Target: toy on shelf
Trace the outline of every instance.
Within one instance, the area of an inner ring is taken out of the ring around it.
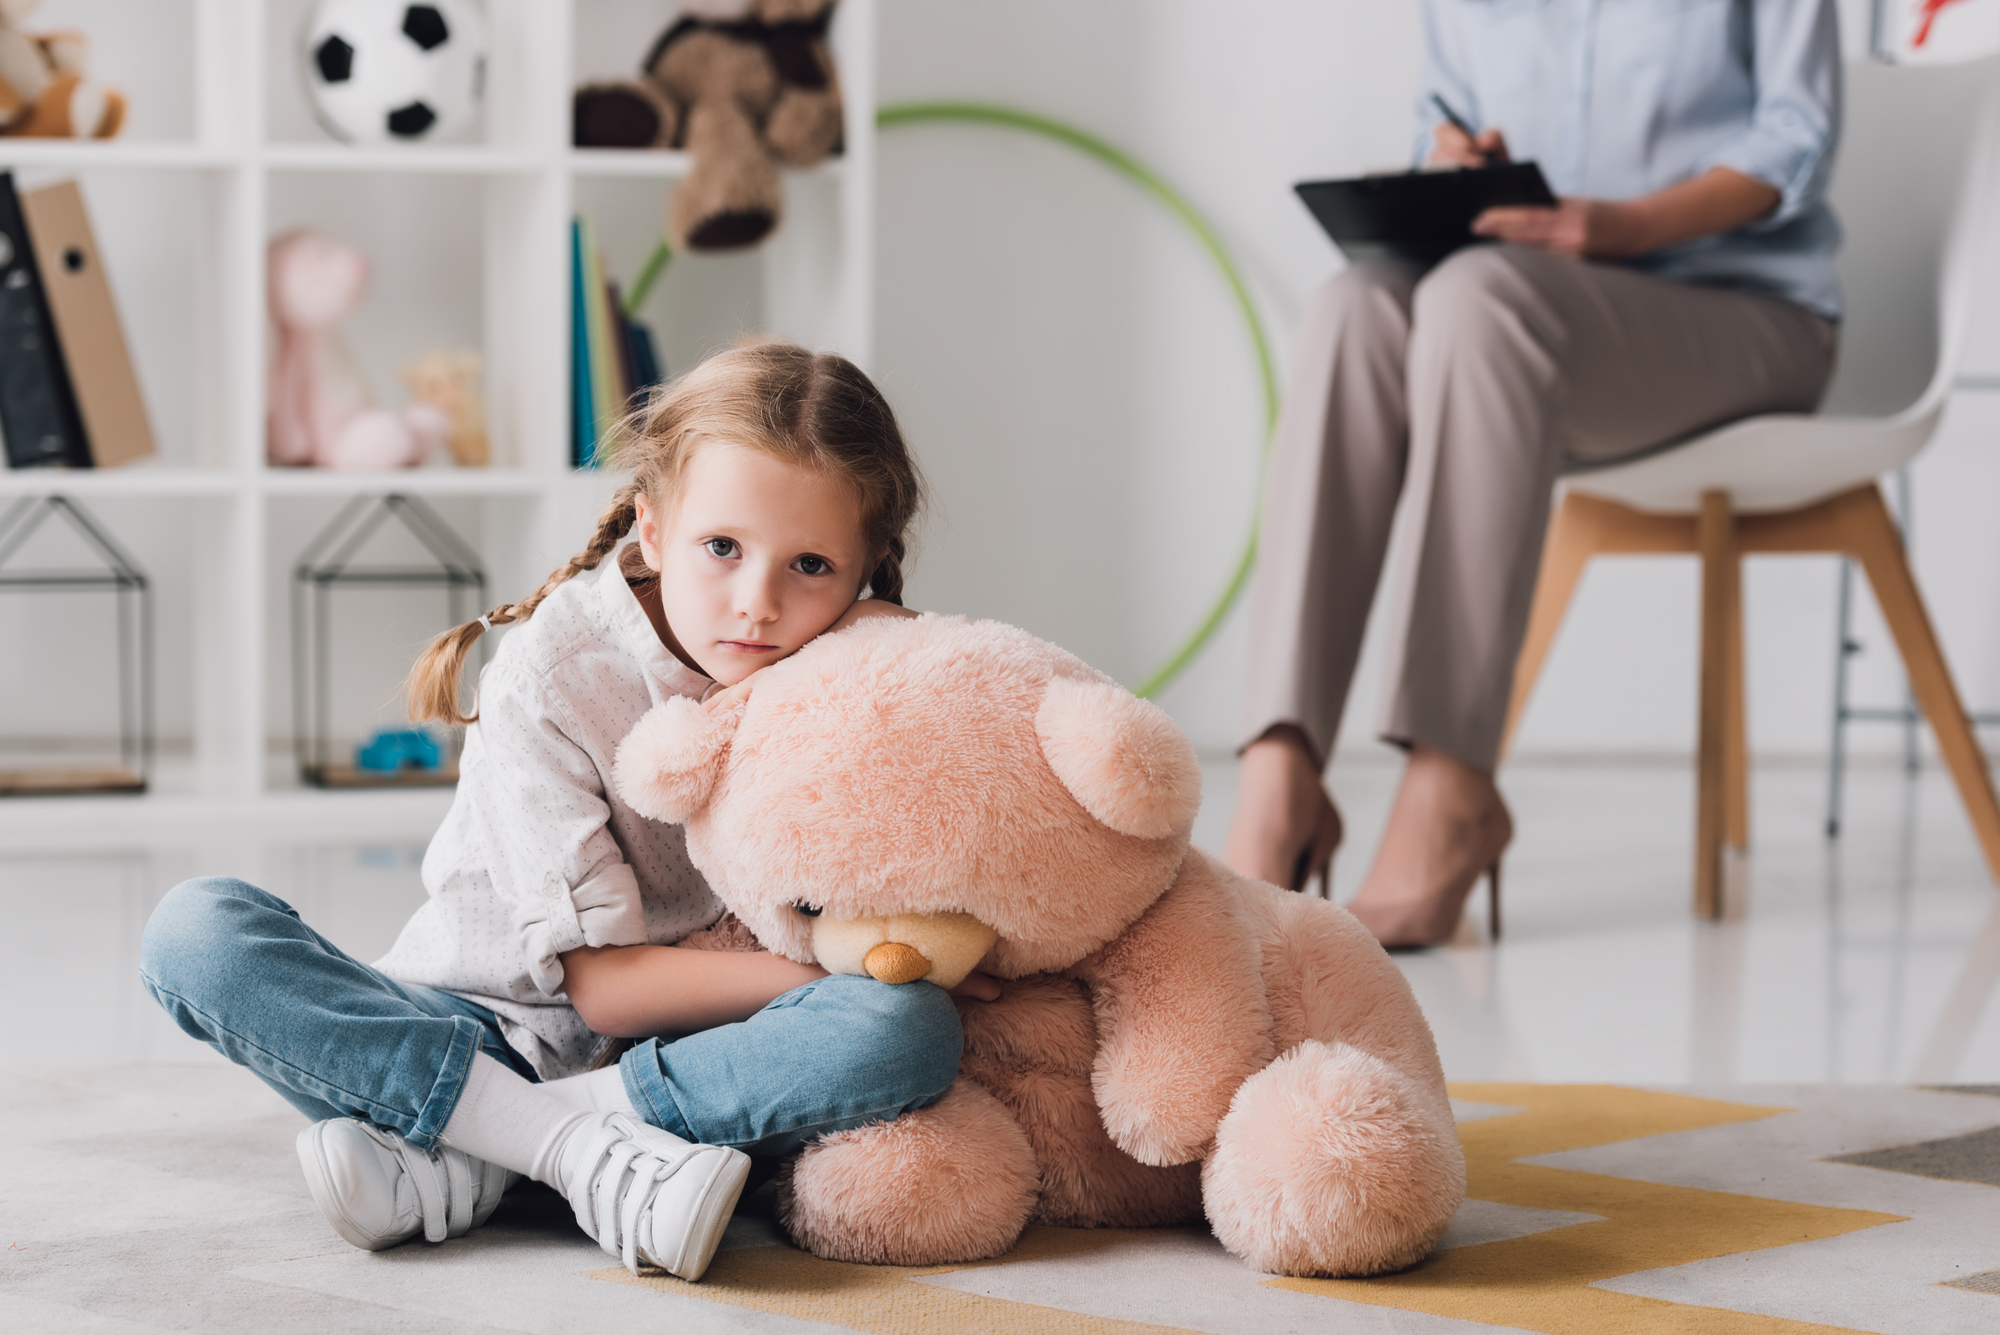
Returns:
[[[419,497],[393,494],[354,496],[304,549],[293,568],[291,597],[293,742],[300,778],[309,785],[332,788],[450,785],[457,781],[457,742],[442,742],[428,731],[397,726],[376,729],[352,751],[353,764],[337,762],[347,743],[336,740],[335,687],[335,604],[356,591],[443,592],[442,626],[463,624],[484,605],[485,576],[476,554],[439,514]],[[392,554],[399,545],[406,553],[413,541],[420,554],[414,559]],[[343,689],[352,688],[349,676],[341,675]],[[352,738],[351,721],[340,730]]]
[[[374,406],[364,379],[337,326],[356,310],[368,285],[369,263],[358,250],[324,233],[302,228],[273,239],[268,250],[268,294],[277,343],[270,373],[267,448],[272,463],[356,470],[374,470],[413,466],[444,445],[454,424],[445,409],[423,400],[396,412]]]
[[[775,229],[783,209],[775,162],[808,167],[839,150],[843,130],[839,83],[826,38],[835,0],[724,0],[689,8],[653,45],[636,80],[586,84],[575,95],[573,137],[577,147],[684,147],[693,159],[691,173],[672,191],[668,232],[681,247],[714,250],[753,245]]]
[[[490,462],[490,449],[480,377],[483,369],[482,359],[475,353],[436,348],[400,368],[399,375],[417,402],[440,409],[450,423],[445,441],[455,462],[462,467],[483,467]]]
[[[466,0],[432,0],[414,5],[396,0],[319,0],[308,16],[301,39],[302,74],[311,107],[320,124],[335,137],[349,143],[370,144],[456,137],[476,123],[484,85],[485,35],[481,12]]]
[[[87,40],[83,34],[72,30],[32,34],[18,26],[37,8],[41,0],[0,0],[0,135],[15,137],[108,138],[115,136],[123,124],[127,104],[121,93],[86,77]]]
[[[436,739],[423,729],[378,729],[367,743],[356,746],[355,769],[374,775],[396,774],[406,770],[435,771],[442,767],[443,751]]]
[[[1003,981],[999,999],[962,1006],[964,1045],[957,1083],[936,1105],[812,1142],[779,1177],[778,1216],[798,1244],[829,1260],[913,1266],[967,1262],[1005,1253],[1031,1221],[1059,1227],[1157,1227],[1206,1220],[1224,1246],[1258,1270],[1294,1276],[1370,1275],[1413,1265],[1442,1237],[1464,1195],[1465,1169],[1435,1043],[1407,980],[1367,930],[1341,907],[1243,878],[1189,843],[1202,779],[1194,748],[1167,715],[1056,647],[993,621],[868,618],[759,673],[757,690],[735,709],[710,713],[689,697],[671,697],[648,713],[618,749],[612,782],[637,813],[685,825],[688,855],[718,897],[771,951],[836,972],[951,988],[976,967]]]

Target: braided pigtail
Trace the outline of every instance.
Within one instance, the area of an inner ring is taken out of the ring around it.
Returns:
[[[903,562],[906,556],[906,543],[903,534],[897,533],[890,537],[885,554],[878,563],[868,581],[870,596],[899,606],[903,605]]]
[[[412,721],[431,721],[462,726],[476,721],[478,714],[462,714],[459,707],[459,681],[470,649],[488,628],[527,620],[543,600],[565,581],[597,567],[636,523],[636,500],[642,490],[636,482],[623,486],[600,517],[587,548],[555,571],[526,599],[496,607],[482,618],[456,627],[436,637],[417,660],[405,685]]]

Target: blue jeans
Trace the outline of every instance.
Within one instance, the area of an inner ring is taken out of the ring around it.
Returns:
[[[147,924],[141,951],[141,981],[184,1031],[248,1068],[312,1120],[351,1116],[393,1129],[428,1149],[454,1111],[474,1054],[483,1051],[531,1080],[538,1078],[526,1059],[505,1042],[495,1014],[474,1001],[434,988],[398,982],[341,952],[275,896],[232,878],[204,878],[177,885],[162,901]],[[830,976],[782,995],[750,1019],[672,1040],[646,1039],[626,1053],[620,1065],[627,1094],[647,1121],[687,1140],[734,1147],[756,1156],[788,1155],[819,1135],[897,1116],[940,1099],[955,1078],[963,1037],[952,999],[930,983],[893,986],[854,976]]]

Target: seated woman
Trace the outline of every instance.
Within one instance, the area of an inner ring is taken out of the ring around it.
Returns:
[[[1501,244],[1465,248],[1427,272],[1394,263],[1354,265],[1317,292],[1297,337],[1269,480],[1253,609],[1245,746],[1227,860],[1239,871],[1297,889],[1326,869],[1343,827],[1320,781],[1340,720],[1400,496],[1410,509],[1389,606],[1390,647],[1381,735],[1410,754],[1374,863],[1350,908],[1387,946],[1422,945],[1448,938],[1481,871],[1496,873],[1513,824],[1492,777],[1556,477],[1565,469],[1635,457],[1743,415],[1814,409],[1832,372],[1841,302],[1832,263],[1840,232],[1823,199],[1838,130],[1840,69],[1833,0],[1423,0],[1427,53],[1419,95],[1420,151],[1433,166],[1534,158],[1561,199],[1555,207],[1490,209],[1474,229]],[[1478,131],[1471,136],[1444,117],[1444,105]]]

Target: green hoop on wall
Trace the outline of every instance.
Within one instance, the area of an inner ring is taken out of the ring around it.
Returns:
[[[1003,106],[979,103],[940,101],[890,105],[879,109],[876,122],[881,129],[914,124],[951,122],[979,124],[1021,131],[1063,144],[1105,164],[1157,200],[1192,233],[1228,285],[1249,336],[1260,373],[1265,421],[1259,469],[1260,481],[1277,420],[1278,384],[1269,344],[1241,273],[1213,228],[1188,201],[1151,170],[1117,148],[1080,129],[1046,117]],[[1191,634],[1163,664],[1132,689],[1139,697],[1150,698],[1165,688],[1204,650],[1242,593],[1255,563],[1259,536],[1258,513],[1254,508],[1249,532],[1227,586]]]

